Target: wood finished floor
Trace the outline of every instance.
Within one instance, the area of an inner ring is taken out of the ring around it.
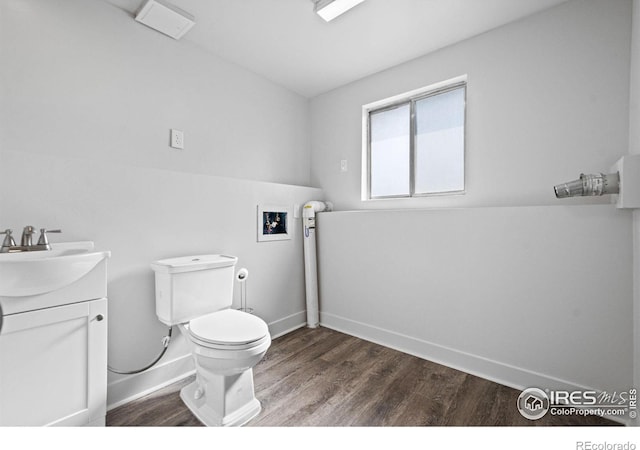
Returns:
[[[264,359],[254,369],[255,396],[262,402],[262,412],[247,426],[553,426],[588,426],[617,425],[611,421],[597,417],[559,417],[548,415],[538,421],[530,421],[522,417],[515,407],[519,391],[431,362],[325,328],[310,329],[304,328],[274,340]],[[107,426],[202,426],[179,399],[179,390],[194,379],[190,377],[144,397],[109,411],[107,417]]]

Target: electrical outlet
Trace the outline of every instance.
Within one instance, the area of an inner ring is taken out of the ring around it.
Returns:
[[[340,164],[341,172],[347,172],[348,170],[348,164],[347,160],[341,160]]]
[[[171,129],[170,138],[170,146],[173,148],[180,149],[184,149],[184,134],[181,130]]]

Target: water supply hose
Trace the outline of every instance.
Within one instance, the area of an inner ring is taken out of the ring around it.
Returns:
[[[108,366],[108,370],[114,373],[125,375],[137,374],[145,371],[157,364],[167,351],[171,339],[172,333],[172,327],[169,327],[167,336],[164,336],[162,340],[163,346],[161,353],[157,356],[155,360],[148,365],[140,369],[133,370],[129,371],[125,371],[121,370]]]

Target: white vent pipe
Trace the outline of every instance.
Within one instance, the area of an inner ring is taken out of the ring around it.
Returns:
[[[316,238],[315,233],[316,223],[315,218],[316,212],[328,211],[332,211],[332,204],[328,202],[310,201],[303,206],[302,218],[304,235],[304,245],[305,276],[306,292],[307,322],[308,328],[316,328],[319,324],[318,282],[317,273]]]

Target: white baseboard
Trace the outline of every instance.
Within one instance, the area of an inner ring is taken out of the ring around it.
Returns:
[[[268,324],[270,334],[272,339],[282,336],[302,327],[306,326],[306,309],[305,311],[301,311],[275,321]]]
[[[520,390],[530,387],[538,387],[567,390],[596,390],[594,389],[556,378],[467,353],[398,333],[327,313],[320,312],[320,325],[341,332],[409,354],[504,385]],[[107,410],[110,410],[148,394],[191,375],[195,372],[191,355],[187,354],[157,366],[145,372],[120,379],[108,385]],[[306,311],[301,311],[268,324],[273,339],[279,337],[306,325]],[[610,419],[625,424],[629,424],[624,418],[610,417]]]
[[[519,390],[523,390],[530,387],[537,387],[555,390],[566,390],[570,391],[581,390],[597,390],[586,386],[582,386],[575,383],[510,365],[429,342],[423,340],[328,313],[320,312],[320,325],[347,334],[427,360]],[[608,416],[610,420],[627,425],[629,421],[624,418]]]
[[[124,377],[113,382],[108,385],[107,400],[107,410],[110,410],[144,396],[195,373],[194,365],[191,354],[187,354],[158,365],[144,372]],[[267,324],[273,340],[306,325],[306,311],[302,311]]]
[[[142,373],[127,376],[117,380],[109,384],[107,390],[107,410],[110,410],[144,396],[195,373],[194,363],[191,354],[187,354],[182,356],[158,365]]]

